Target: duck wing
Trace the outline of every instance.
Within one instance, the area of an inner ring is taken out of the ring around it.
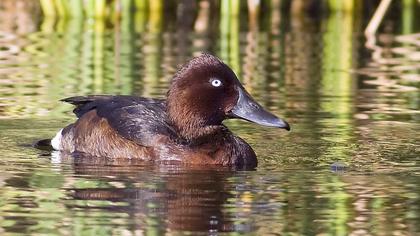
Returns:
[[[68,102],[76,106],[73,111],[79,119],[90,111],[95,110],[98,116],[107,120],[110,126],[120,135],[125,138],[133,141],[142,146],[152,146],[154,138],[158,135],[162,135],[170,137],[176,136],[176,133],[167,121],[166,108],[166,102],[162,99],[155,99],[132,96],[90,95],[92,96],[81,96],[66,98],[60,101]]]

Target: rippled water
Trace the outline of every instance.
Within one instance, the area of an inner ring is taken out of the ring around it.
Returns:
[[[398,16],[391,19],[391,29],[381,28],[375,47],[366,47],[362,31],[367,19],[343,12],[332,12],[327,16],[283,15],[280,11],[272,10],[256,26],[227,15],[207,16],[204,27],[186,19],[160,18],[150,14],[113,21],[72,19],[59,21],[28,14],[14,24],[0,23],[0,142],[2,149],[0,156],[0,234],[124,235],[145,234],[157,235],[168,234],[232,232],[256,234],[327,235],[414,235],[420,233],[420,97],[419,62],[420,36],[415,34],[417,28],[401,29],[393,25],[401,23]],[[164,97],[169,82],[178,65],[203,51],[208,51],[219,56],[232,67],[247,89],[263,105],[291,123],[292,132],[261,127],[241,121],[225,122],[228,126],[252,145],[257,153],[260,165],[255,171],[234,171],[217,167],[151,166],[144,163],[88,160],[59,157],[31,148],[35,140],[51,137],[60,128],[74,120],[70,105],[59,103],[59,99],[74,95],[97,94],[132,94],[141,96]],[[197,15],[206,17],[206,13],[199,9]]]

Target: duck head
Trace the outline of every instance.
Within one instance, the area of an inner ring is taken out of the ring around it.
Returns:
[[[290,130],[289,124],[266,110],[254,100],[241,84],[235,74],[229,67],[216,57],[209,54],[202,54],[201,56],[194,58],[181,67],[177,72],[172,80],[170,88],[168,92],[167,105],[169,118],[180,134],[185,138],[189,140],[213,133],[216,130],[221,128],[223,120],[233,118],[238,118],[262,125]]]

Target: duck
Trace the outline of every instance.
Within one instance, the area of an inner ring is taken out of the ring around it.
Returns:
[[[222,122],[228,119],[239,119],[265,126],[290,130],[290,125],[284,120],[264,109],[246,90],[230,67],[217,57],[207,53],[203,53],[191,59],[179,68],[172,79],[165,99],[148,98],[126,95],[92,95],[71,97],[60,100],[75,105],[73,112],[78,119],[60,130],[49,142],[54,152],[61,152],[77,156],[81,154],[97,158],[107,158],[116,159],[123,158],[157,162],[175,162],[194,165],[215,165],[254,168],[258,163],[256,154],[250,145],[241,138],[233,134]]]

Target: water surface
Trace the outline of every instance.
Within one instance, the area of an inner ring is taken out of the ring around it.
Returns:
[[[362,31],[373,10],[336,11],[320,15],[287,13],[276,7],[256,19],[241,13],[241,17],[234,17],[224,12],[211,14],[199,7],[195,10],[201,21],[188,19],[187,14],[176,16],[176,11],[155,13],[136,12],[135,16],[119,20],[67,19],[43,18],[36,14],[22,12],[12,25],[4,14],[0,26],[0,142],[2,149],[0,156],[0,234],[118,235],[151,234],[178,234],[247,233],[257,235],[283,234],[298,235],[414,235],[420,233],[420,115],[419,42],[418,27],[402,16],[393,14],[380,29],[375,47],[366,47]],[[140,162],[80,159],[53,155],[30,147],[35,140],[52,137],[60,128],[74,120],[70,106],[57,101],[68,96],[94,94],[128,94],[151,97],[164,97],[171,77],[179,65],[203,51],[212,52],[231,66],[250,93],[267,108],[288,121],[292,126],[292,132],[261,127],[241,121],[225,122],[233,131],[252,145],[258,155],[259,167],[254,171],[236,171],[220,168],[191,167],[172,165],[158,166]]]

